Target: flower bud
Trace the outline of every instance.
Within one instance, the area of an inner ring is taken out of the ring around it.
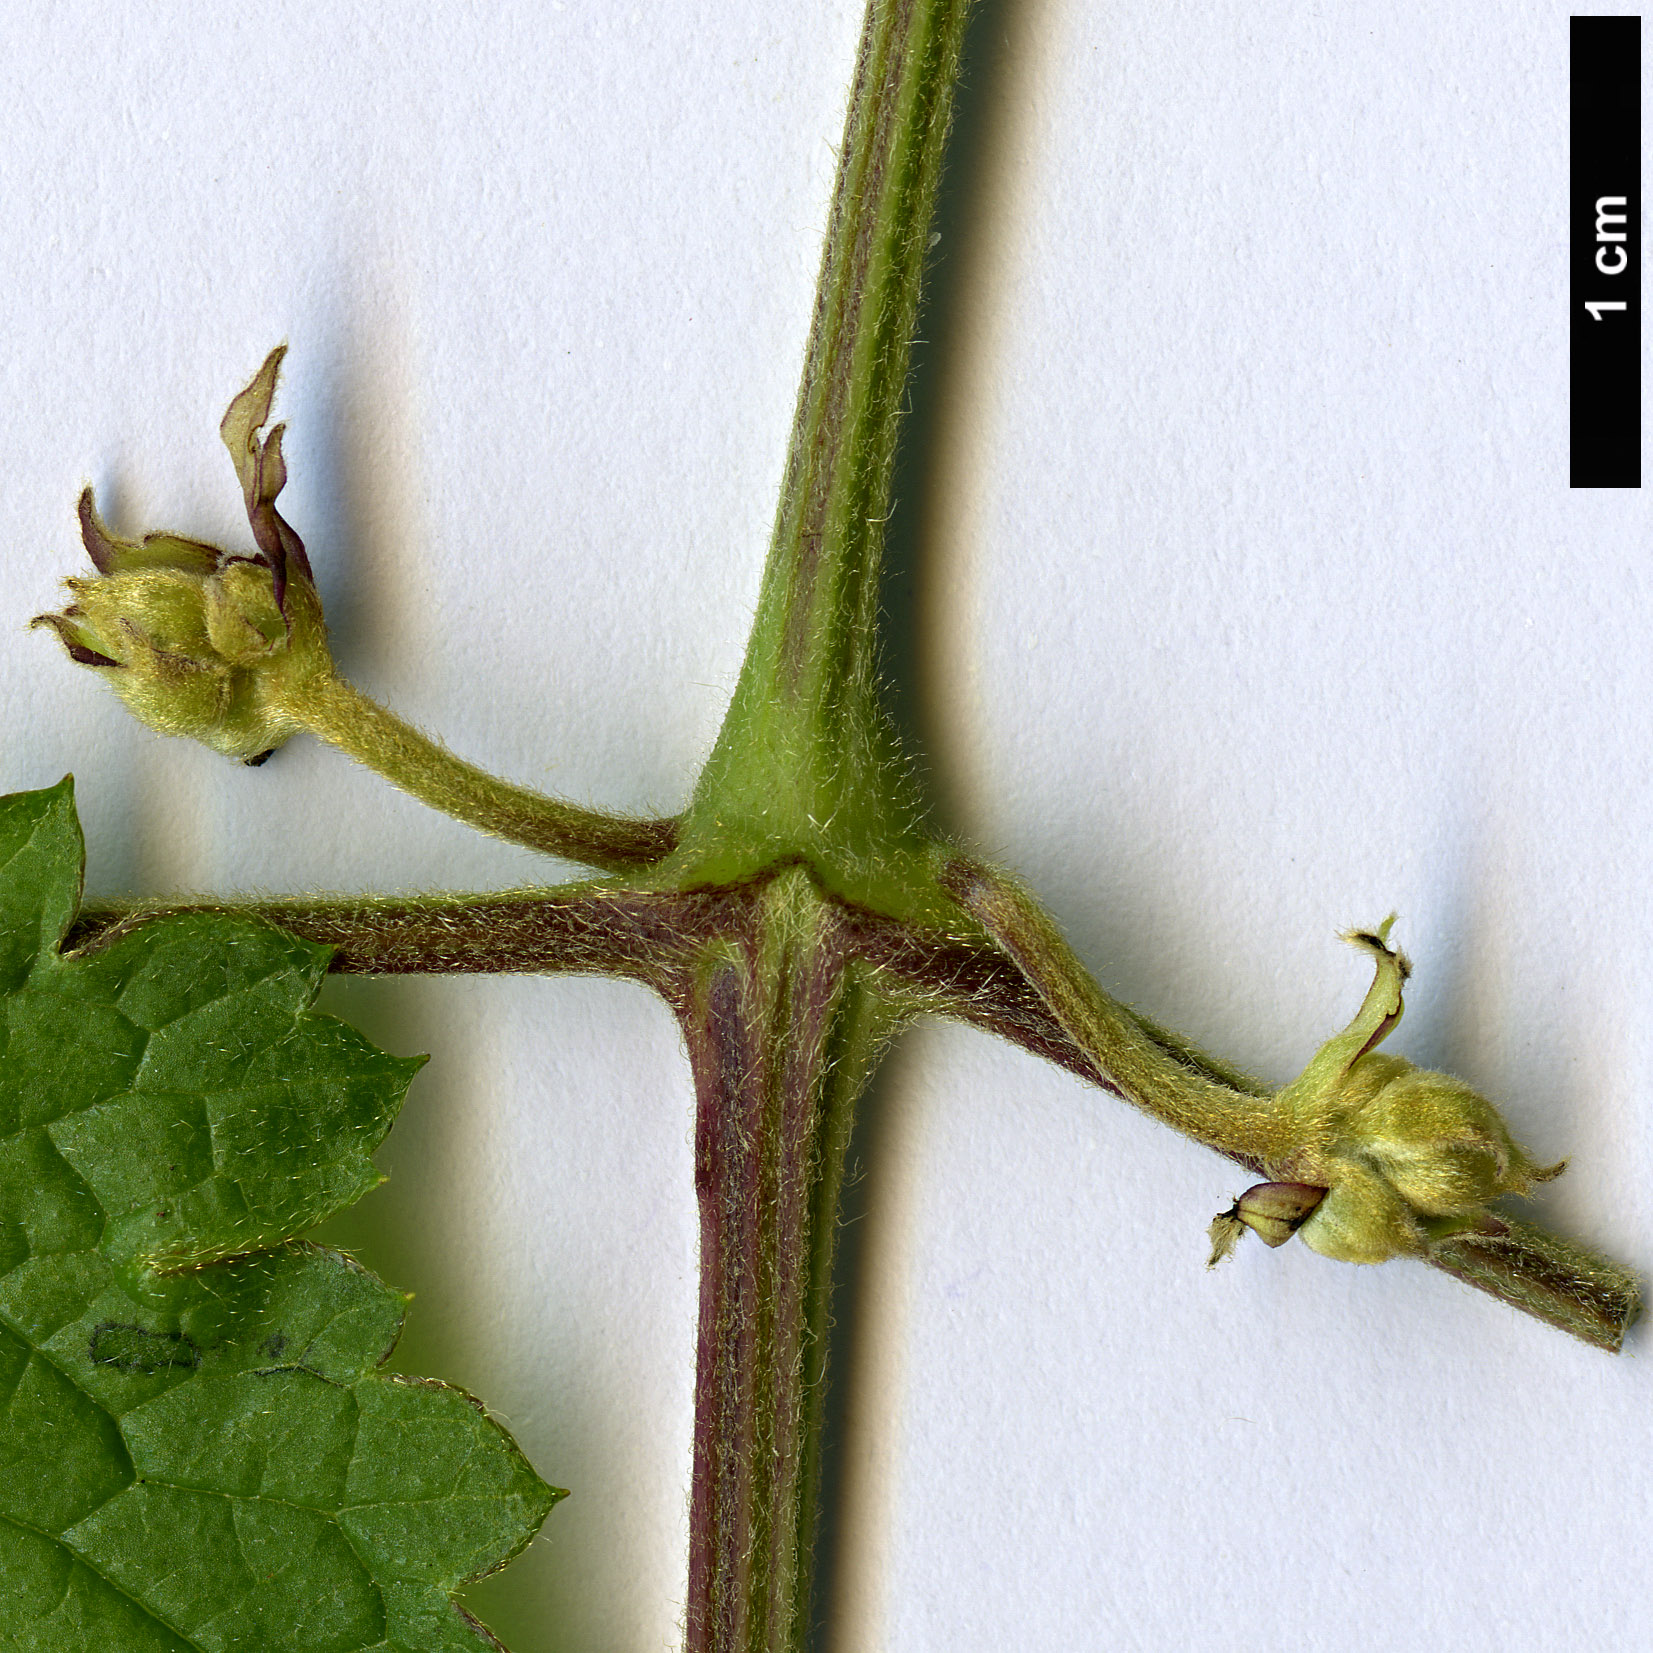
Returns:
[[[1495,1108],[1462,1081],[1374,1051],[1403,1014],[1402,988],[1411,966],[1386,944],[1393,916],[1376,930],[1346,937],[1376,959],[1376,979],[1353,1022],[1320,1050],[1299,1079],[1281,1093],[1280,1101],[1296,1115],[1302,1145],[1276,1173],[1323,1185],[1330,1191],[1299,1229],[1305,1243],[1325,1255],[1350,1262],[1379,1262],[1396,1255],[1424,1253],[1435,1239],[1492,1221],[1486,1204],[1505,1195],[1529,1193],[1533,1184],[1559,1174],[1565,1163],[1542,1169],[1514,1139]]]
[[[1443,1073],[1414,1069],[1388,1080],[1360,1109],[1351,1126],[1365,1156],[1409,1205],[1426,1216],[1455,1216],[1507,1194],[1527,1194],[1534,1183],[1559,1174],[1564,1165],[1540,1169],[1522,1146],[1515,1142],[1496,1108],[1461,1081]]]
[[[1331,1174],[1337,1179],[1322,1203],[1299,1231],[1305,1245],[1334,1260],[1356,1263],[1377,1263],[1402,1255],[1416,1254],[1425,1249],[1426,1233],[1407,1203],[1381,1176],[1355,1160],[1335,1163]]]
[[[186,736],[248,763],[259,762],[301,726],[288,709],[309,682],[332,671],[322,611],[301,541],[276,511],[274,501],[286,481],[279,425],[261,442],[257,433],[268,417],[283,349],[277,349],[230,407],[220,429],[240,475],[257,553],[236,555],[177,535],[153,534],[135,542],[113,535],[99,517],[90,487],[78,502],[83,542],[98,574],[66,581],[73,600],[61,613],[38,616],[35,623],[55,629],[71,658],[100,672],[139,719],[162,734]]]

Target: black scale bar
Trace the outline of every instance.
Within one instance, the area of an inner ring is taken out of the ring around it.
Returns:
[[[1573,16],[1570,21],[1570,337],[1571,379],[1570,486],[1574,488],[1639,488],[1641,484],[1640,17]]]

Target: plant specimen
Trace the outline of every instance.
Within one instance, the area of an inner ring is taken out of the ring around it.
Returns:
[[[462,764],[360,696],[333,671],[303,549],[275,509],[285,474],[278,433],[265,436],[277,359],[233,403],[224,432],[241,477],[257,554],[227,554],[175,536],[123,541],[82,501],[83,534],[98,570],[47,623],[148,722],[253,763],[298,729],[317,733],[427,800],[495,833],[597,868],[593,881],[501,898],[261,903],[243,911],[335,951],[334,968],[366,972],[508,970],[612,973],[647,983],[678,1013],[699,1093],[696,1148],[703,1231],[689,1646],[726,1648],[796,1646],[806,1630],[826,1311],[838,1186],[854,1101],[888,1040],[918,1016],[947,1015],[990,1029],[1123,1096],[1230,1156],[1259,1180],[1215,1226],[1218,1251],[1249,1227],[1274,1244],[1292,1236],[1349,1262],[1415,1255],[1591,1340],[1615,1347],[1636,1295],[1624,1272],[1489,1206],[1546,1175],[1473,1090],[1375,1049],[1399,1020],[1405,966],[1382,927],[1356,935],[1377,976],[1363,1010],[1291,1086],[1275,1093],[1121,1006],[1096,985],[1018,883],[931,831],[879,699],[875,650],[879,553],[907,362],[965,6],[870,8],[782,505],[747,662],[716,748],[683,815],[653,822],[605,816],[508,787]],[[161,926],[156,914],[90,910],[68,937],[89,969]],[[151,1327],[111,1321],[122,1334],[169,1337]]]

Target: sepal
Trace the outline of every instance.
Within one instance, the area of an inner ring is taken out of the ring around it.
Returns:
[[[74,661],[100,671],[135,716],[160,733],[192,738],[242,762],[258,763],[302,726],[290,709],[309,681],[332,673],[323,613],[301,541],[275,510],[274,500],[287,480],[279,426],[261,441],[258,433],[267,418],[283,349],[277,349],[231,405],[220,428],[239,475],[258,551],[237,554],[179,535],[158,532],[133,541],[113,533],[100,517],[90,486],[77,504],[81,538],[97,574],[66,581],[73,600],[59,613],[40,615],[34,623],[53,629]]]

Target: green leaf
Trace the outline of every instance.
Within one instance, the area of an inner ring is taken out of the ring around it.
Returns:
[[[347,1026],[310,1010],[328,953],[253,920],[199,913],[146,923],[86,957],[59,950],[79,902],[83,849],[69,780],[50,790],[0,799],[0,1520],[0,1648],[38,1653],[451,1653],[499,1645],[451,1600],[458,1585],[499,1567],[529,1541],[558,1495],[535,1475],[504,1431],[462,1390],[381,1372],[400,1330],[407,1301],[343,1255],[293,1239],[380,1181],[370,1160],[421,1061],[388,1057]]]

